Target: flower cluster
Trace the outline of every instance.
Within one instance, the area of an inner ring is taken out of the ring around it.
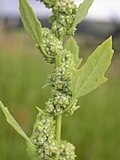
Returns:
[[[75,99],[77,100],[74,100],[73,104],[70,104],[72,105],[67,108],[65,113],[67,114],[65,115],[71,115],[81,106],[77,106],[77,101],[79,100]]]
[[[58,156],[58,160],[75,160],[76,155],[75,154],[75,148],[71,143],[64,141],[60,141],[59,145],[58,147],[58,142],[56,141],[55,128],[56,123],[55,118],[56,117],[61,114],[72,115],[77,108],[76,104],[77,100],[71,104],[72,96],[71,86],[74,66],[75,66],[73,58],[73,54],[65,49],[63,49],[62,44],[61,38],[64,36],[74,33],[75,29],[75,27],[72,31],[71,29],[77,9],[75,4],[69,0],[62,1],[54,0],[48,1],[50,0],[42,0],[47,7],[49,8],[53,8],[53,15],[49,18],[52,23],[52,29],[43,28],[42,30],[43,40],[42,48],[38,47],[43,54],[47,62],[56,64],[55,65],[55,70],[51,75],[49,78],[49,84],[51,85],[52,89],[52,95],[46,103],[45,110],[45,114],[43,111],[38,114],[31,139],[36,148],[36,152],[40,160],[52,160],[57,156]]]
[[[75,160],[76,155],[75,154],[75,146],[74,148],[73,144],[70,143],[65,141],[62,141],[61,145],[60,143],[59,154],[59,159],[57,160]]]
[[[52,159],[57,153],[57,147],[55,139],[55,124],[54,117],[47,114],[41,113],[39,113],[36,120],[36,124],[35,122],[33,133],[31,139],[32,141],[35,146],[37,155],[38,155],[40,160],[52,160]]]
[[[13,119],[11,114],[8,112],[7,108],[0,104],[0,107],[3,111],[7,119],[9,118],[10,120],[9,122],[18,133],[26,140],[27,144],[27,150],[29,155],[32,160],[75,160],[75,147],[70,143],[66,141],[61,141],[61,130],[62,114],[69,115],[73,114],[75,110],[79,108],[79,106],[76,106],[77,101],[76,97],[82,95],[76,91],[76,87],[81,85],[76,84],[80,78],[79,71],[77,66],[79,59],[77,56],[79,49],[76,43],[73,38],[69,40],[63,48],[62,42],[64,37],[69,35],[73,35],[76,29],[76,25],[83,19],[87,12],[89,7],[92,3],[93,0],[87,4],[87,0],[84,1],[78,8],[72,0],[36,0],[44,3],[48,8],[52,8],[52,16],[50,16],[49,20],[52,24],[50,29],[46,28],[42,28],[42,26],[39,22],[27,0],[19,1],[19,7],[21,14],[24,26],[26,30],[30,36],[35,42],[36,46],[43,55],[45,59],[48,63],[54,64],[54,71],[49,78],[48,86],[49,85],[52,87],[51,96],[46,103],[45,110],[40,110],[38,107],[39,113],[37,116],[32,135],[30,140],[26,135],[21,129],[17,123],[14,124],[15,120]],[[85,71],[83,67],[83,73]],[[89,67],[89,61],[86,65],[88,64]],[[86,94],[90,91],[89,91],[84,94]]]
[[[62,46],[61,41],[60,41],[56,38],[54,34],[52,34],[52,33],[49,29],[45,28],[44,27],[42,31],[43,33],[43,47],[45,51],[46,54],[42,54],[44,55],[46,60],[50,63],[54,63],[55,62],[55,58],[56,54],[60,52],[62,50]]]
[[[50,82],[49,82],[53,88],[52,93],[52,97],[46,103],[46,110],[50,113],[52,113],[56,115],[60,114],[65,113],[67,106],[68,106],[71,100],[72,96],[71,88],[72,74],[71,69],[72,71],[73,64],[73,60],[71,52],[64,50],[64,52],[62,66],[56,68],[54,72],[50,77]],[[73,114],[73,113],[76,109],[76,103],[74,103],[70,109],[66,112],[66,114]]]
[[[53,6],[53,14],[50,18],[50,22],[52,23],[52,32],[55,33],[56,37],[61,38],[64,36],[73,34],[75,30],[75,28],[71,29],[75,16],[77,8],[74,2],[72,2],[69,0],[68,1],[64,2],[66,1],[61,1],[56,4],[54,8]]]
[[[47,6],[45,7],[50,8],[54,7],[58,0],[41,0],[41,2],[42,2]]]
[[[57,144],[55,138],[55,122],[54,118],[47,113],[42,113],[42,110],[37,116],[36,122],[34,126],[33,133],[31,139],[31,140],[35,146],[36,150],[36,152],[40,160],[53,160],[54,156],[55,158],[58,153],[59,155],[59,156],[58,160],[74,160],[76,156],[75,153],[75,147],[70,143],[65,141],[61,141],[58,149]]]

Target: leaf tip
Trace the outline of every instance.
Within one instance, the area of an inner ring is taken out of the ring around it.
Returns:
[[[70,36],[69,40],[74,42],[75,41],[73,37],[74,36]]]
[[[107,47],[109,50],[110,55],[111,53],[111,57],[113,55],[114,51],[112,48],[112,37],[111,35],[108,39],[103,42],[103,45]]]
[[[112,36],[111,36],[104,42],[109,43],[110,46],[112,46]]]
[[[3,111],[3,108],[5,108],[7,107],[4,107],[3,103],[0,101],[0,107]]]
[[[103,76],[104,80],[104,83],[108,81],[108,78],[104,77]]]
[[[0,100],[0,105],[1,107],[2,103]]]

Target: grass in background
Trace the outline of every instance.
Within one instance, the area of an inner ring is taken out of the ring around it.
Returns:
[[[73,116],[69,117],[64,117],[63,126],[63,138],[73,142],[76,147],[76,151],[78,156],[76,160],[120,160],[120,154],[119,150],[120,146],[120,117],[119,119],[120,108],[120,54],[116,53],[115,52],[112,64],[107,74],[107,78],[108,76],[110,80],[101,87],[87,96],[80,99],[79,103],[82,107]],[[45,102],[49,96],[49,88],[41,89],[44,84],[46,84],[47,80],[48,73],[51,73],[52,67],[46,63],[44,61],[38,50],[34,48],[33,44],[26,35],[22,32],[11,32],[9,33],[0,33],[0,98],[5,105],[8,106],[11,112],[28,135],[30,135],[37,111],[35,108],[36,104],[39,107],[43,108]],[[7,124],[1,111],[0,113],[0,160],[17,160],[15,159],[24,160],[28,160],[25,150],[24,140]],[[99,44],[103,41],[102,39],[98,40],[90,37],[77,36],[76,38],[81,47],[80,48],[80,53],[85,59],[95,48]]]

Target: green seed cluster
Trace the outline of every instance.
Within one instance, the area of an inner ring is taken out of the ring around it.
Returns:
[[[52,16],[50,16],[49,20],[52,24],[51,29],[46,28],[42,28],[41,25],[36,18],[30,6],[29,5],[28,0],[24,0],[22,4],[20,1],[20,11],[23,18],[23,22],[26,29],[30,35],[33,40],[37,43],[36,46],[40,51],[43,55],[45,59],[48,63],[54,64],[54,72],[50,75],[48,85],[50,85],[52,89],[51,94],[51,98],[49,98],[45,105],[45,110],[40,110],[38,107],[39,113],[37,116],[32,135],[30,140],[24,136],[27,140],[27,144],[28,148],[27,150],[29,155],[32,160],[75,160],[76,157],[75,152],[75,147],[70,143],[66,141],[61,141],[61,126],[62,114],[67,115],[72,115],[77,108],[80,106],[76,106],[77,100],[75,100],[74,90],[72,89],[74,78],[73,80],[74,70],[78,63],[78,59],[76,55],[78,50],[78,48],[74,41],[68,41],[67,47],[63,47],[62,42],[63,38],[69,35],[73,35],[76,29],[75,27],[80,20],[78,16],[80,11],[72,0],[36,0],[43,2],[47,8],[52,8]],[[82,13],[86,0],[83,4],[83,8],[80,8]],[[32,18],[30,21],[27,21],[31,14]],[[31,24],[31,28],[29,28],[29,23]],[[84,10],[83,15],[84,17]],[[69,48],[67,49],[63,48]]]
[[[50,83],[53,88],[52,93],[52,98],[49,99],[47,103],[46,101],[46,110],[50,113],[52,113],[56,115],[60,114],[65,113],[67,106],[68,106],[71,100],[72,96],[71,88],[72,74],[71,70],[73,65],[73,60],[71,52],[64,50],[64,52],[62,66],[56,68],[54,72],[50,77]],[[73,114],[74,110],[76,110],[76,103],[74,103],[70,109],[66,112],[66,114]]]
[[[60,38],[59,39],[63,37],[64,36],[73,34],[76,29],[75,28],[71,29],[75,16],[77,8],[74,2],[72,2],[69,0],[67,1],[61,1],[56,4],[54,8],[53,6],[53,14],[50,18],[50,22],[52,23],[52,32],[55,33],[56,37]]]
[[[41,0],[41,2],[42,2],[47,6],[45,7],[50,8],[54,7],[58,0]]]
[[[62,50],[62,46],[61,41],[60,41],[56,38],[54,34],[52,34],[52,33],[49,29],[45,28],[43,30],[43,47],[45,51],[46,54],[42,54],[45,56],[46,61],[50,63],[54,63],[55,61],[55,57],[57,54],[58,53]]]
[[[39,113],[37,117],[36,122],[34,126],[33,134],[31,138],[34,145],[35,145],[36,151],[40,160],[52,160],[52,159],[57,153],[57,147],[55,139],[55,122],[53,118],[53,116],[50,116],[46,114]]]
[[[60,151],[59,158],[58,160],[75,160],[76,155],[75,154],[75,146],[74,148],[73,144],[69,143],[70,142],[63,141],[60,146],[59,151]]]
[[[40,160],[53,160],[53,157],[54,159],[59,152],[59,156],[58,160],[74,160],[76,156],[75,155],[75,147],[70,143],[65,141],[61,141],[58,149],[57,144],[55,138],[55,122],[54,118],[47,113],[43,113],[39,112],[39,114],[37,116],[36,122],[34,126],[33,133],[31,139],[36,148],[36,152],[39,158],[37,159]]]
[[[73,102],[72,101],[72,92],[71,90],[73,71],[75,65],[73,59],[73,53],[70,52],[65,49],[63,49],[61,40],[64,36],[73,34],[76,28],[72,28],[73,23],[77,9],[76,5],[70,0],[41,0],[48,8],[52,8],[53,10],[53,14],[50,18],[51,23],[52,21],[52,26],[51,30],[46,28],[42,28],[43,42],[41,47],[37,46],[43,54],[47,62],[51,63],[51,64],[55,63],[55,68],[54,72],[50,75],[49,80],[49,84],[51,85],[52,89],[52,94],[50,99],[46,102],[45,111],[40,111],[37,117],[36,122],[34,126],[33,133],[31,139],[35,147],[37,155],[38,155],[38,160],[52,160],[56,158],[58,155],[58,160],[75,160],[76,155],[75,154],[75,148],[71,143],[64,141],[60,141],[59,145],[57,144],[55,132],[56,134],[56,116],[57,116],[64,113],[65,115],[69,115],[73,114],[76,109],[78,108],[76,105],[77,100]]]

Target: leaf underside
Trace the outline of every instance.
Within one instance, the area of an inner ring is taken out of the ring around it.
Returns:
[[[79,47],[76,42],[74,38],[71,36],[67,41],[64,46],[64,48],[71,52],[73,54],[73,58],[75,65],[76,68],[78,68],[82,61],[82,58],[79,58]]]
[[[42,33],[41,24],[38,20],[36,16],[33,11],[33,10],[30,5],[29,6],[28,0],[19,0],[19,9],[21,14],[24,27],[26,31],[29,35],[34,41],[36,43],[40,45],[41,45],[43,41],[42,37]]]
[[[112,55],[113,55],[112,44],[112,39],[111,37],[108,39],[94,51],[92,55],[88,58],[86,62],[82,68],[78,70],[74,70],[73,75],[72,86],[72,90],[74,98],[78,98],[83,96],[89,93],[100,86],[103,83],[108,79],[103,76],[111,63]]]

